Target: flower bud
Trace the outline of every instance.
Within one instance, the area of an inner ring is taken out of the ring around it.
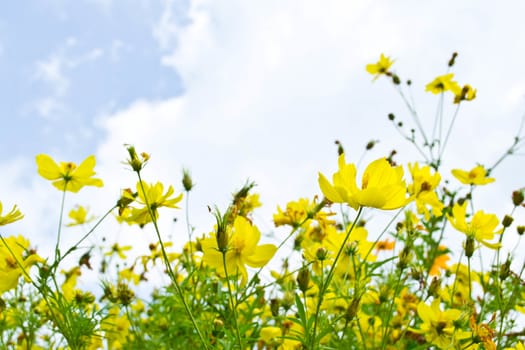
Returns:
[[[352,301],[348,307],[344,316],[347,321],[352,321],[350,320],[354,319],[358,312],[360,302],[360,298],[356,297],[352,300]]]
[[[194,183],[193,182],[190,174],[188,170],[187,169],[183,169],[183,176],[182,183],[185,191],[188,192],[194,187]]]
[[[465,244],[465,254],[467,258],[469,258],[473,256],[473,253],[475,249],[475,242],[473,237],[469,236],[468,236],[466,241]]]
[[[451,67],[455,64],[455,60],[458,55],[457,51],[456,53],[455,51],[452,55],[452,56],[448,63],[448,66]]]
[[[518,226],[517,229],[517,231],[519,235],[523,235],[524,232],[525,234],[525,226]]]
[[[322,247],[321,247],[317,249],[316,254],[316,258],[320,261],[325,261],[328,256],[328,251],[326,248]]]
[[[344,149],[340,141],[338,140],[336,140],[335,143],[337,145],[338,149],[337,148],[338,156],[339,156],[343,154],[344,154]]]
[[[525,197],[523,191],[519,190],[512,192],[512,199],[514,206],[518,206],[522,204],[524,201]]]
[[[395,119],[395,115],[393,113],[389,113],[388,115],[388,119],[391,121],[394,121]]]
[[[440,278],[434,277],[433,278],[430,285],[428,289],[428,295],[430,296],[437,297],[438,295],[439,290],[441,282]]]
[[[395,85],[399,85],[401,82],[400,78],[397,75],[393,74],[392,77],[392,81]]]
[[[412,257],[411,251],[410,247],[406,246],[405,246],[399,254],[399,260],[397,266],[400,270],[404,270],[408,265],[409,264]]]
[[[499,277],[501,281],[503,281],[510,275],[510,271],[511,261],[509,256],[506,261],[500,266],[500,272]]]
[[[303,266],[298,272],[296,279],[299,289],[304,293],[309,289],[310,277],[310,273],[307,267]]]
[[[127,162],[131,167],[133,171],[138,172],[142,169],[145,163],[145,161],[140,160],[138,156],[134,146],[130,145],[127,145],[127,150],[130,157],[127,161]],[[149,159],[149,154],[147,158]]]
[[[510,215],[505,215],[502,221],[502,226],[506,228],[510,226],[514,220],[513,217],[509,216]]]
[[[378,141],[374,140],[369,141],[366,145],[366,150],[371,150],[375,145]]]
[[[270,300],[270,309],[273,317],[277,317],[279,314],[280,303],[278,299],[274,298]]]

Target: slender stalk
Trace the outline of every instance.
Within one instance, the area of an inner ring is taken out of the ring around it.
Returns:
[[[151,218],[158,241],[161,248],[162,256],[169,276],[182,302],[186,312],[203,345],[205,349],[209,349],[208,345],[201,331],[197,324],[197,322],[193,315],[185,298],[182,289],[177,281],[176,277],[171,266],[165,247],[164,243],[161,236],[156,217],[150,205],[149,200],[146,194],[140,171],[136,171],[141,189],[144,194],[144,199],[145,205]]]
[[[382,350],[386,349],[387,343],[387,336],[388,338],[390,328],[389,323],[391,319],[395,303],[395,299],[399,292],[399,286],[400,288],[403,272],[403,268],[400,268],[399,274],[397,279],[393,297],[390,303],[388,311],[386,320],[384,324],[384,328],[382,340],[381,347]]]
[[[311,348],[314,348],[316,336],[319,317],[320,310],[324,297],[332,279],[335,271],[335,268],[337,264],[349,238],[351,233],[357,224],[363,210],[363,207],[359,207],[357,214],[350,228],[348,229],[344,239],[332,264],[328,274],[319,291],[319,296],[314,317],[314,324],[312,333],[311,344]]]
[[[460,104],[458,104],[453,116],[453,117],[448,129],[444,140],[438,157],[438,161],[441,161],[442,158],[449,138],[454,125],[459,112],[460,106]]]
[[[65,201],[66,190],[65,188],[62,192],[61,206],[60,207],[59,221],[55,251],[55,262],[59,261],[61,260],[60,253],[60,248],[59,248],[61,237],[62,224]]]
[[[242,341],[240,334],[237,318],[236,304],[230,282],[228,272],[226,260],[226,255],[227,251],[223,251],[222,254],[223,265],[225,273],[225,277],[228,289],[229,295],[229,300],[233,314],[234,323],[235,327],[235,331],[239,347],[240,350],[243,350]]]
[[[61,260],[62,260],[71,253],[78,248],[79,245],[93,233],[95,229],[99,226],[106,217],[110,215],[112,211],[117,207],[115,206],[114,206],[105,213],[95,224],[89,231],[67,251],[61,258]]]

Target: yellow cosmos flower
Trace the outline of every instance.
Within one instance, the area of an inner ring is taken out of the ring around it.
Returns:
[[[408,192],[415,197],[416,205],[418,213],[424,215],[426,220],[428,220],[430,216],[430,212],[427,206],[431,207],[433,215],[437,217],[441,216],[444,205],[439,199],[435,191],[440,182],[441,178],[440,174],[436,172],[432,175],[430,166],[426,166],[420,167],[418,163],[408,165],[409,170],[414,183],[408,185]]]
[[[29,240],[20,235],[18,237],[12,236],[4,238],[2,237],[0,241],[0,294],[6,291],[16,288],[19,278],[23,275],[27,281],[30,281],[29,277],[27,273],[31,266],[32,266],[38,262],[44,262],[44,259],[31,250],[29,250],[30,244]]]
[[[496,180],[493,178],[487,177],[487,173],[484,167],[479,165],[468,171],[457,169],[453,169],[452,172],[453,176],[461,182],[461,183],[469,185],[483,185],[494,182]]]
[[[461,102],[462,101],[470,101],[476,98],[477,90],[472,88],[469,84],[463,86],[460,93],[455,95],[454,102],[456,104]]]
[[[476,212],[472,217],[470,222],[466,222],[466,212],[467,202],[465,201],[461,206],[457,203],[453,206],[452,215],[447,214],[447,217],[452,226],[457,230],[463,233],[489,248],[496,249],[500,247],[500,243],[490,243],[488,241],[493,239],[495,234],[500,234],[502,230],[496,231],[499,221],[495,214],[486,214],[481,210]]]
[[[326,198],[332,202],[337,203],[345,203],[357,210],[360,207],[370,207],[387,210],[397,209],[406,205],[410,199],[406,197],[407,190],[406,185],[403,179],[403,170],[401,166],[394,167],[384,158],[377,159],[368,165],[363,174],[361,188],[358,188],[356,181],[356,168],[354,164],[346,164],[344,154],[341,154],[338,160],[339,170],[333,174],[333,184],[329,182],[323,174],[319,173],[318,181],[321,190]]]
[[[70,211],[68,216],[72,219],[72,222],[68,223],[66,226],[70,227],[85,224],[93,220],[96,217],[92,216],[88,217],[88,212],[89,208],[86,208],[82,206],[76,206],[75,208]]]
[[[223,262],[223,254],[218,250],[217,241],[214,235],[203,239],[200,242],[204,254],[203,261],[210,266],[216,269],[217,273],[222,277],[226,277],[226,272],[230,276],[237,275],[241,276],[243,286],[247,281],[248,275],[245,265],[256,268],[264,266],[273,256],[278,248],[272,244],[257,245],[261,235],[257,227],[253,225],[243,217],[237,216],[233,224],[233,230],[228,233],[228,245],[225,258],[227,272],[225,270]]]
[[[455,340],[464,338],[469,336],[470,332],[465,332],[455,329],[454,322],[458,320],[461,316],[461,311],[456,309],[451,309],[441,312],[439,299],[435,299],[429,306],[423,302],[420,302],[417,307],[417,312],[420,318],[423,322],[418,329],[411,329],[411,331],[423,335],[427,341],[441,349],[448,349],[453,347]]]
[[[134,200],[143,206],[139,208],[132,207],[128,212],[129,216],[125,220],[129,223],[135,223],[142,226],[152,221],[152,219],[146,204],[147,203],[151,209],[155,220],[158,220],[158,208],[165,207],[179,209],[176,204],[182,200],[182,193],[176,197],[172,197],[174,190],[172,186],[169,187],[166,193],[164,193],[164,185],[160,182],[153,184],[149,184],[145,182],[140,183],[140,180],[137,184],[137,194],[136,198],[133,194],[129,194],[130,200]]]
[[[371,74],[375,75],[374,80],[376,80],[380,75],[385,74],[389,71],[389,68],[393,65],[394,61],[389,58],[391,57],[388,57],[383,54],[381,54],[378,62],[374,64],[370,64],[366,65],[366,71]]]
[[[9,211],[6,215],[2,215],[3,207],[1,200],[0,203],[0,226],[6,225],[22,219],[24,216],[19,210],[17,206],[15,204],[13,207],[10,212]]]
[[[518,342],[515,347],[509,348],[505,348],[505,350],[525,350],[525,347],[522,342]]]
[[[436,77],[434,80],[426,85],[426,91],[430,92],[434,94],[439,94],[448,91],[452,92],[455,95],[461,94],[462,89],[456,81],[452,80],[454,76],[453,72],[440,76]]]
[[[53,185],[60,191],[68,191],[76,193],[84,186],[91,186],[102,187],[103,183],[101,179],[92,177],[96,174],[93,167],[97,164],[94,155],[88,157],[77,167],[75,163],[69,162],[61,162],[58,164],[49,156],[44,154],[36,155],[36,161],[38,169],[38,173],[47,180],[51,180]]]
[[[114,243],[111,247],[109,251],[104,254],[105,256],[109,256],[118,255],[122,260],[126,259],[125,251],[128,251],[132,249],[132,247],[131,245],[121,246],[117,243]]]
[[[312,201],[306,198],[301,198],[296,201],[291,201],[287,203],[285,211],[283,211],[278,205],[277,209],[277,213],[272,216],[276,227],[284,225],[289,225],[293,227],[297,227],[302,223],[303,223],[309,218],[316,220],[322,225],[334,224],[336,222],[327,218],[336,214],[334,213],[329,213],[321,211],[324,204],[316,202],[316,198]]]

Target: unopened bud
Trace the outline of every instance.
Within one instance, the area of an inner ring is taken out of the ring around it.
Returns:
[[[525,197],[523,191],[519,190],[512,192],[512,199],[514,206],[518,206],[522,204],[524,201]]]
[[[509,257],[508,257],[506,261],[502,264],[500,268],[500,272],[499,277],[501,281],[503,281],[509,276],[510,272],[511,261]]]
[[[309,288],[310,278],[310,274],[309,270],[305,267],[302,267],[298,272],[296,279],[299,288],[304,294]]]
[[[340,141],[338,140],[336,140],[335,143],[337,146],[337,151],[339,156],[343,154],[344,154],[344,149]]]
[[[279,314],[280,303],[278,299],[274,298],[270,300],[270,309],[273,317],[277,317]]]
[[[366,145],[366,150],[371,150],[375,145],[378,141],[373,140],[369,141]]]
[[[468,258],[472,257],[475,249],[475,242],[473,237],[469,236],[468,236],[466,241],[465,244],[465,254],[467,258]]]
[[[456,52],[454,52],[448,63],[448,66],[451,67],[455,64],[455,60],[458,55],[458,53]]]
[[[216,225],[217,229],[216,234],[216,240],[218,249],[221,253],[225,253],[228,249],[229,240],[228,231],[228,223],[230,212],[228,211],[222,216],[216,207],[214,214],[216,221]]]
[[[395,115],[393,113],[389,113],[388,115],[388,119],[391,121],[395,120]]]
[[[322,247],[321,247],[317,249],[316,254],[316,258],[320,261],[325,261],[328,256],[328,251],[326,248]]]
[[[397,266],[400,270],[404,270],[408,265],[410,262],[412,256],[411,251],[411,249],[407,246],[405,246],[402,250],[399,255],[399,260]]]
[[[430,285],[428,289],[428,295],[431,296],[436,297],[438,296],[438,292],[440,288],[440,285],[441,281],[439,278],[435,277],[432,280]]]
[[[355,297],[357,298],[352,299],[352,301],[349,306],[348,305],[344,318],[348,321],[352,321],[350,320],[354,319],[358,312],[360,302],[360,298],[359,298]]]
[[[130,157],[127,161],[127,162],[131,167],[133,171],[138,172],[142,169],[145,164],[145,162],[149,159],[149,155],[147,155],[147,159],[141,160],[137,154],[135,147],[131,145],[127,145],[127,150]],[[145,158],[144,155],[143,158]]]
[[[504,228],[509,227],[512,223],[514,219],[512,219],[514,218],[508,215],[505,215],[502,221],[502,224]]]
[[[525,234],[525,226],[518,226],[517,229],[517,231],[519,235],[523,235],[524,232]]]
[[[399,85],[401,82],[400,78],[396,75],[394,75],[396,74],[392,75],[392,81],[395,85]]]
[[[189,192],[194,186],[191,176],[188,170],[187,169],[183,169],[183,174],[182,183],[184,188],[186,192]]]

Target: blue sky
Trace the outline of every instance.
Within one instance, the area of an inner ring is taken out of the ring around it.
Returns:
[[[390,111],[407,121],[408,114],[395,90],[382,78],[373,83],[363,67],[377,60],[381,52],[396,58],[395,71],[414,82],[414,98],[425,125],[431,126],[438,98],[424,93],[424,86],[436,76],[446,72],[446,63],[454,50],[460,52],[454,71],[460,84],[469,83],[478,89],[478,99],[462,108],[448,148],[444,170],[457,167],[471,168],[479,162],[490,166],[512,140],[525,108],[525,25],[520,16],[525,12],[525,2],[513,0],[495,6],[489,1],[354,0],[350,1],[194,1],[35,0],[0,4],[0,112],[2,116],[0,163],[3,173],[0,195],[5,208],[17,202],[27,217],[9,231],[26,233],[41,247],[45,247],[56,228],[59,194],[35,172],[34,155],[45,152],[58,160],[82,161],[89,153],[97,155],[97,171],[107,184],[103,190],[89,189],[67,199],[66,208],[87,203],[99,215],[114,203],[121,188],[133,186],[135,180],[120,162],[127,156],[122,145],[130,142],[153,156],[145,174],[147,181],[163,180],[180,190],[181,168],[189,167],[197,184],[191,199],[190,214],[199,235],[210,230],[213,219],[206,206],[225,207],[231,193],[249,179],[256,181],[264,207],[256,218],[263,232],[272,231],[271,216],[277,206],[302,196],[318,195],[317,172],[331,173],[336,165],[335,139],[344,143],[348,161],[358,161],[368,140],[381,139],[376,149],[364,158],[364,164],[397,148],[400,161],[417,161],[417,153],[400,138],[385,118]],[[505,196],[525,183],[515,175],[524,171],[522,155],[505,162],[495,174],[499,182],[479,195],[480,203],[491,205],[498,214],[504,214],[510,202]],[[166,234],[179,235],[183,228],[173,224],[169,215],[182,216],[182,211],[166,215]],[[147,243],[151,237],[133,237]],[[388,215],[373,211],[374,218]]]
[[[67,156],[92,152],[100,140],[101,132],[93,124],[93,117],[121,106],[125,106],[138,99],[162,99],[180,94],[183,88],[176,71],[160,64],[159,57],[162,51],[151,32],[163,9],[162,3],[156,1],[116,3],[100,1],[29,1],[25,2],[5,2],[0,19],[0,73],[3,77],[0,90],[3,97],[2,114],[9,122],[7,128],[3,128],[0,135],[6,144],[17,144],[15,148],[3,147],[0,154],[3,158],[11,156],[28,156],[41,152],[52,152],[59,149]],[[181,1],[176,7],[181,16],[179,23],[184,24],[184,6]]]

